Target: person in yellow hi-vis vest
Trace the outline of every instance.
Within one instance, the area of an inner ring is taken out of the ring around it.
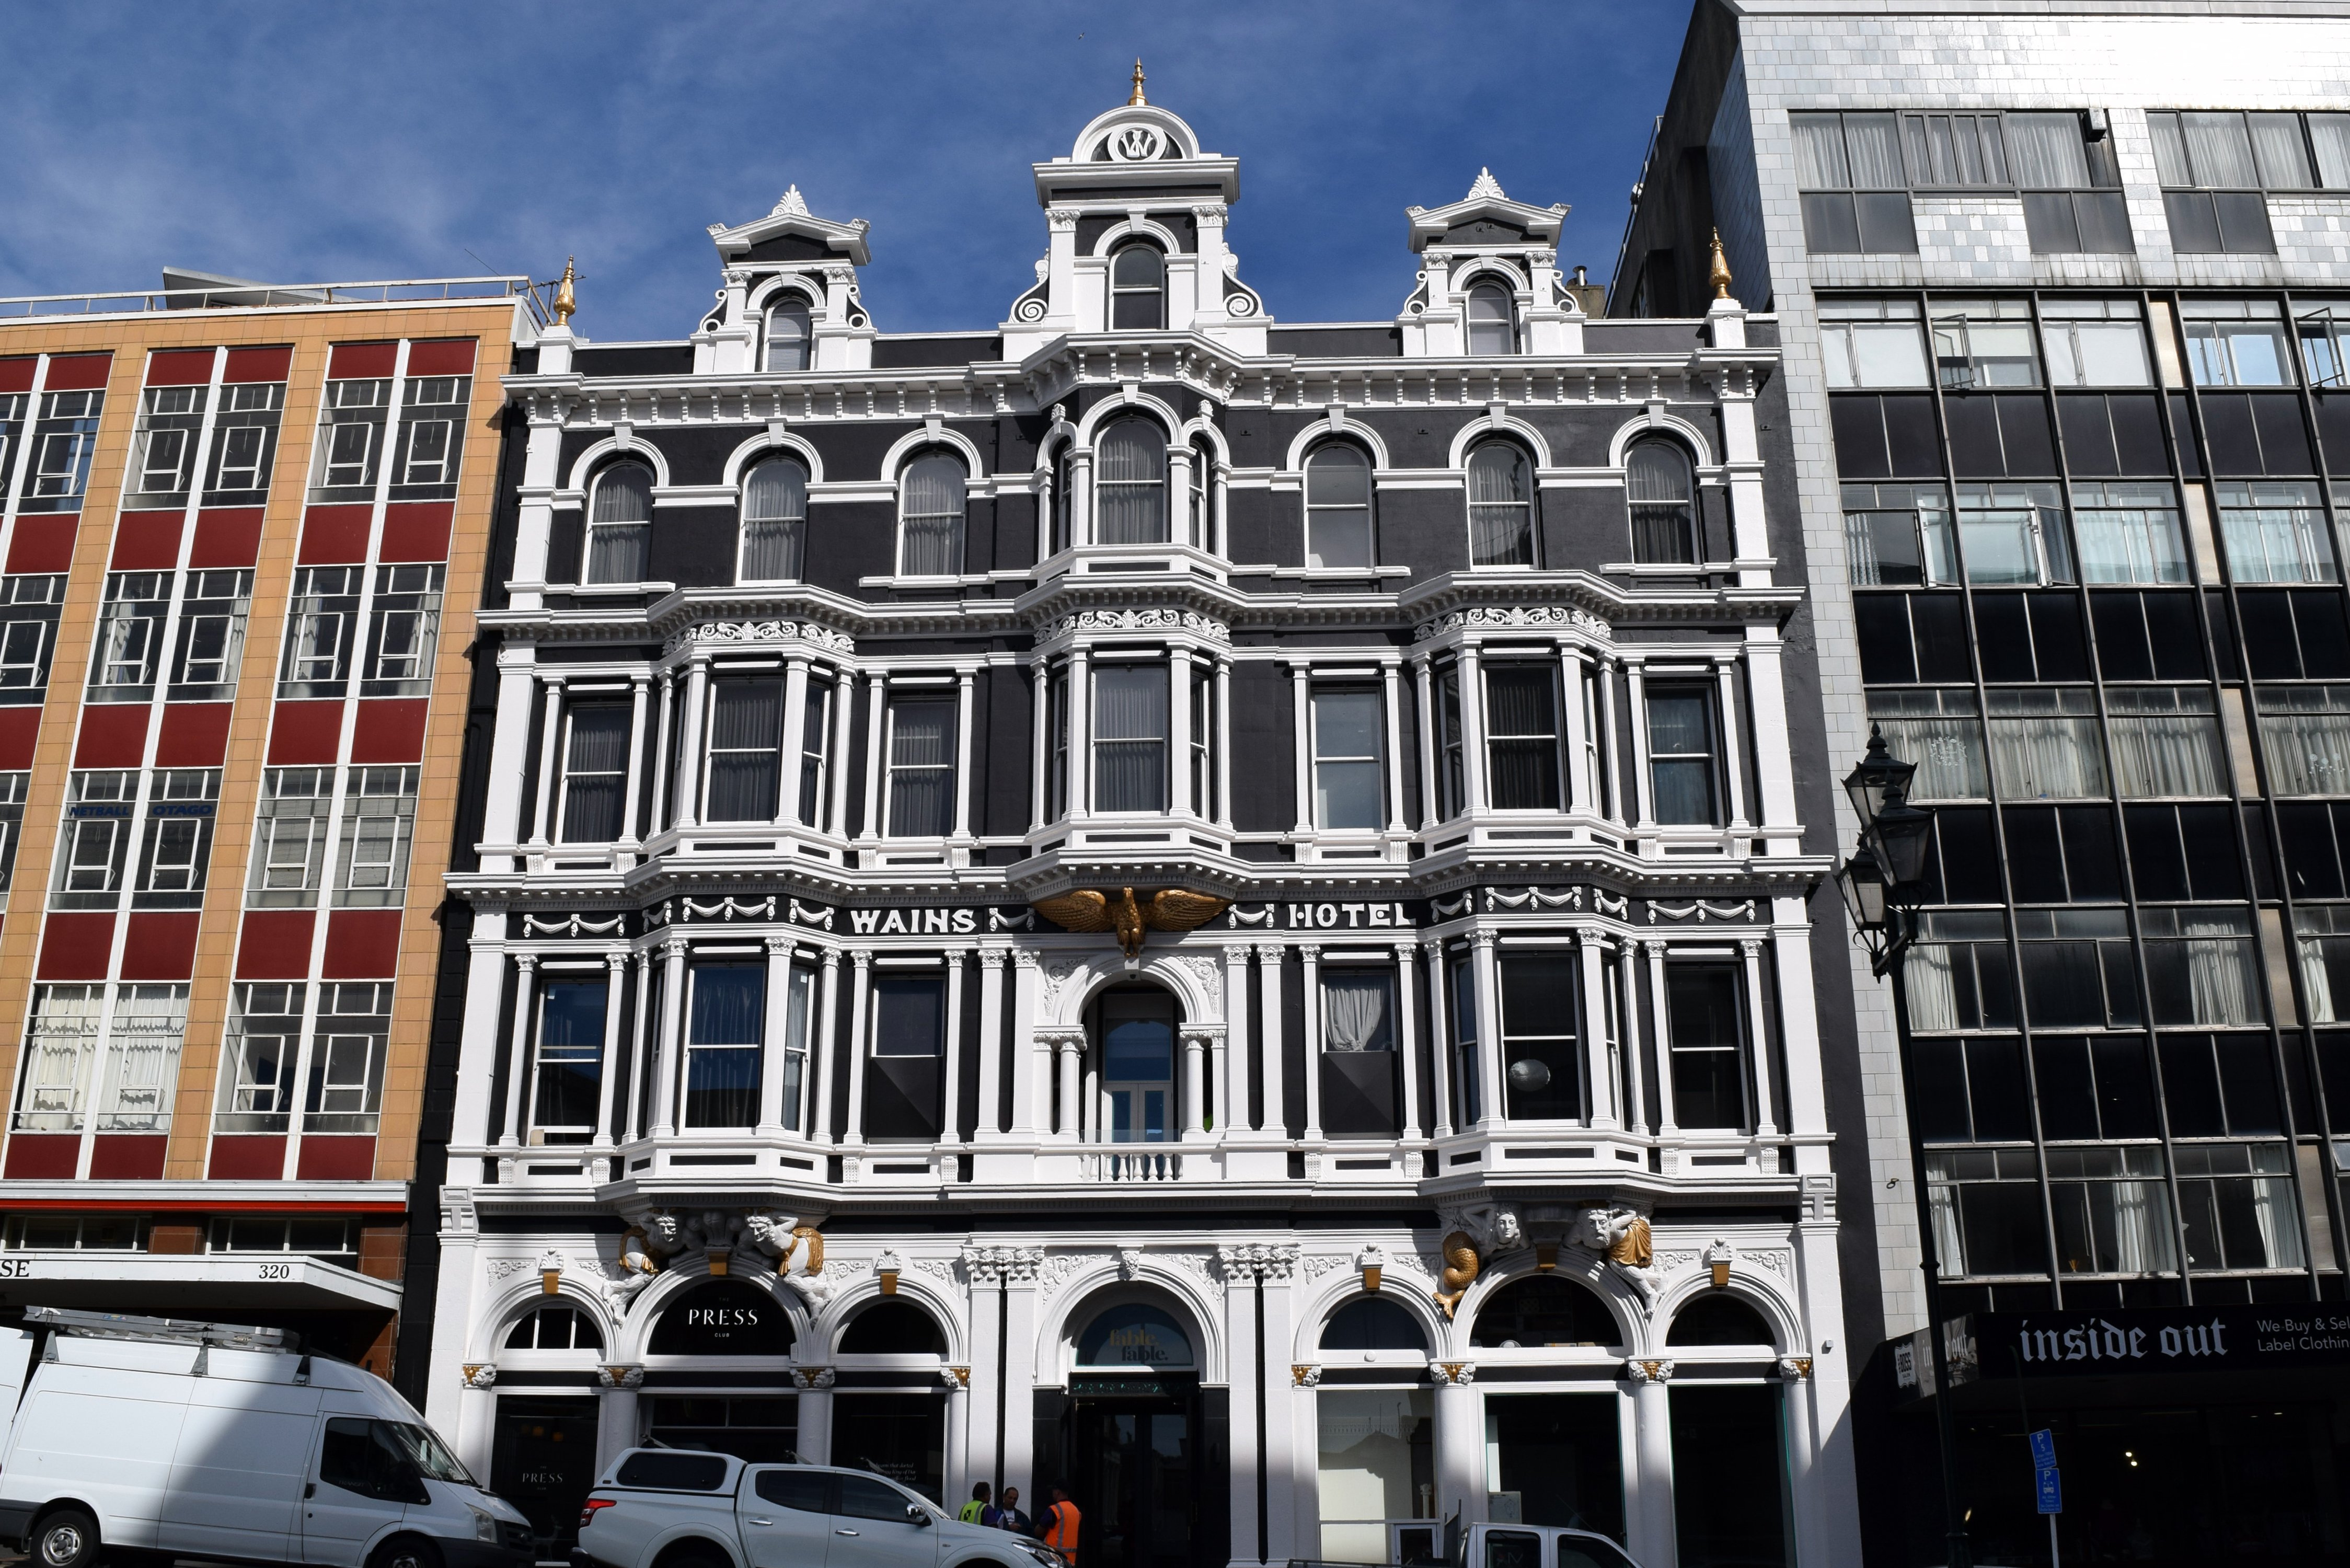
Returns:
[[[1045,1511],[1045,1544],[1059,1552],[1065,1563],[1074,1568],[1076,1561],[1082,1516],[1065,1488],[1056,1486],[1052,1489],[1053,1501]]]

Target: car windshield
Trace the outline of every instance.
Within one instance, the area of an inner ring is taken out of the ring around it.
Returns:
[[[384,1424],[402,1450],[426,1477],[482,1490],[479,1483],[431,1428],[410,1423],[390,1422]]]

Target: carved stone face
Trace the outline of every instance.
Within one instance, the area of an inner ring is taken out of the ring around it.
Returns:
[[[681,1243],[681,1229],[676,1217],[666,1213],[659,1213],[647,1217],[642,1225],[649,1246],[657,1251],[675,1251]]]
[[[1586,1245],[1596,1251],[1605,1251],[1613,1241],[1617,1217],[1616,1211],[1596,1209],[1585,1210],[1580,1217],[1581,1238]]]

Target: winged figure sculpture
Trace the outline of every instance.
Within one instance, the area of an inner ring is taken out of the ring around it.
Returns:
[[[1113,894],[1087,888],[1035,902],[1034,909],[1055,923],[1072,932],[1114,932],[1128,959],[1139,957],[1149,929],[1179,932],[1197,928],[1229,908],[1229,900],[1178,888],[1162,888],[1140,899],[1132,887],[1124,887]]]

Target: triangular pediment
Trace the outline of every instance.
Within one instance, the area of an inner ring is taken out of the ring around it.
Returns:
[[[870,261],[867,237],[870,224],[861,218],[840,223],[812,215],[795,185],[789,188],[767,215],[733,227],[714,223],[707,230],[722,255],[729,260],[756,259],[756,253],[791,251],[800,254],[769,259],[824,260],[837,255],[860,266]],[[805,242],[796,247],[787,243],[793,240]]]
[[[1539,206],[1510,200],[1489,171],[1483,170],[1461,201],[1434,208],[1410,207],[1406,210],[1410,227],[1409,247],[1416,254],[1435,242],[1462,244],[1555,244],[1569,207],[1561,203]]]

